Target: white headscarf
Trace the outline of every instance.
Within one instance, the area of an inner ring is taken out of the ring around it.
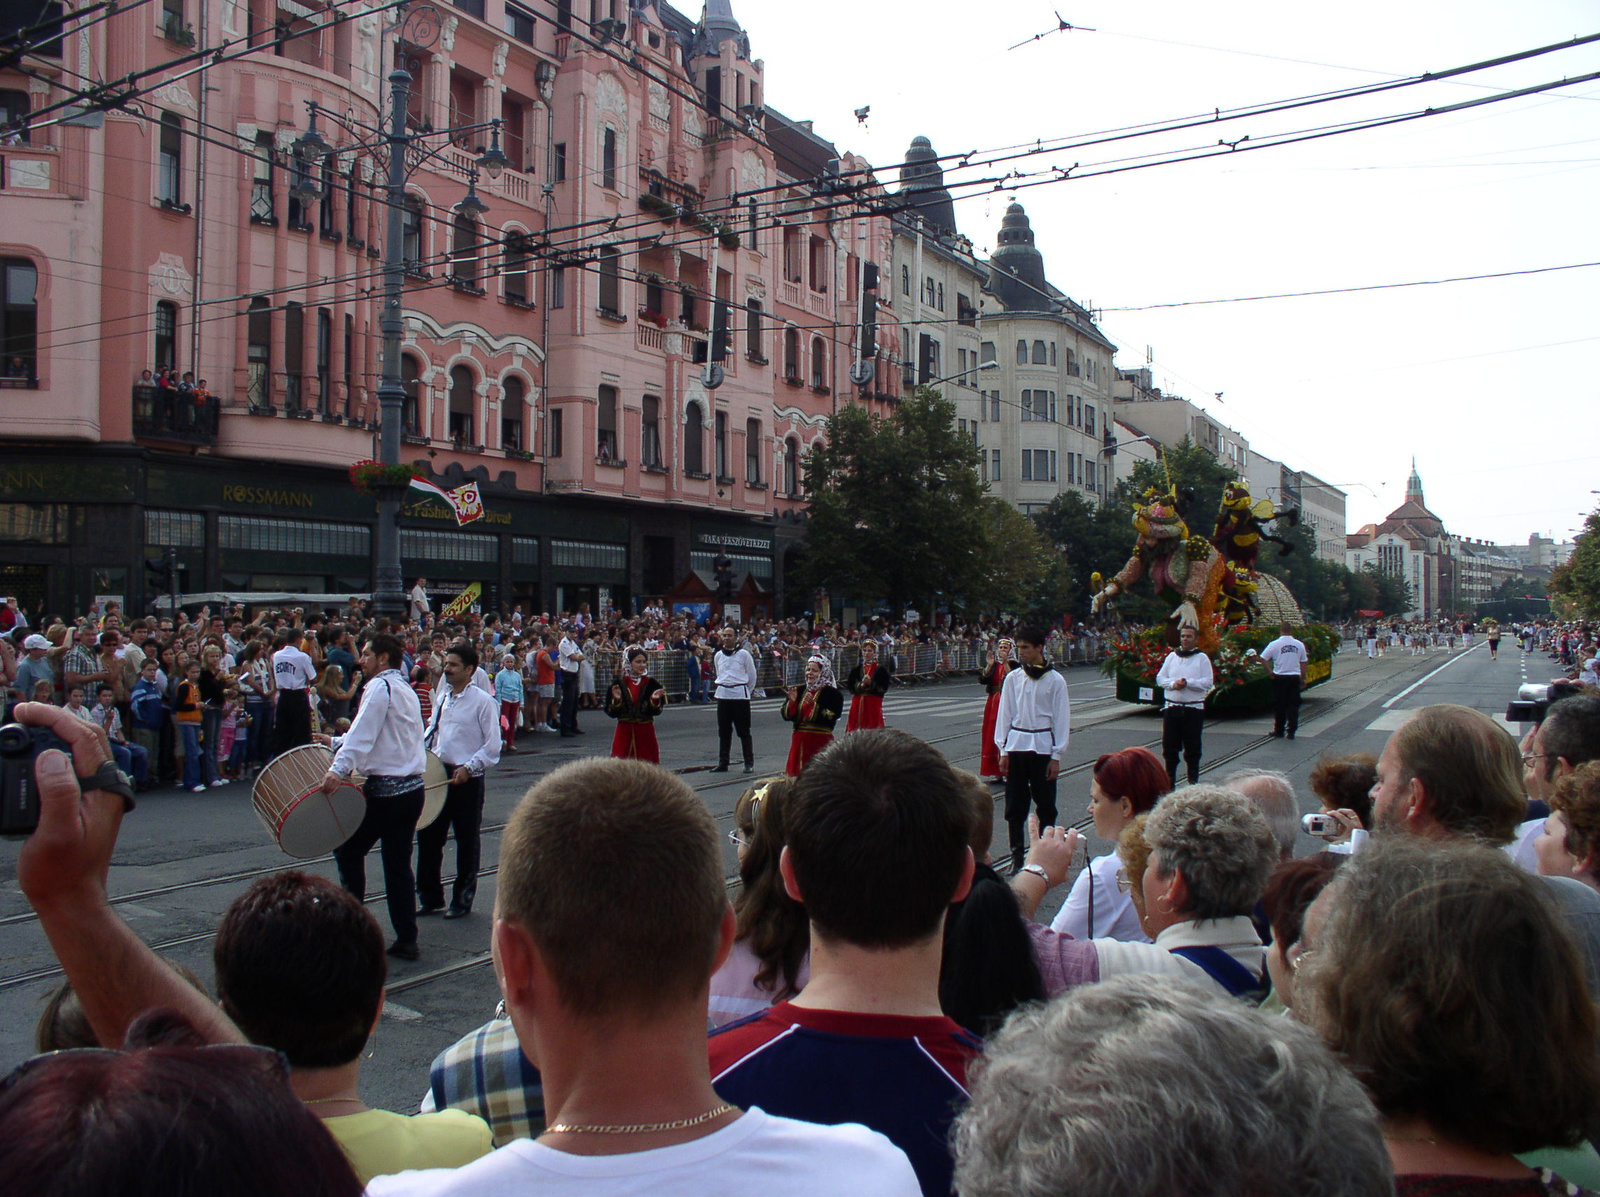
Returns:
[[[814,662],[818,664],[820,669],[817,679],[813,680],[807,675],[806,689],[813,692],[825,687],[833,687],[837,685],[831,665],[827,658],[821,654],[814,654],[807,659],[807,665]]]

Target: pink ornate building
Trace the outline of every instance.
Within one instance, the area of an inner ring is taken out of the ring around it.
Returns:
[[[478,478],[489,517],[460,530],[434,500],[411,503],[403,516],[402,567],[443,589],[479,580],[490,606],[548,607],[659,596],[721,551],[781,595],[785,552],[796,540],[803,458],[838,402],[892,402],[899,378],[893,318],[866,284],[889,255],[890,224],[862,201],[879,190],[865,163],[763,105],[764,72],[725,0],[711,0],[698,23],[657,0],[469,0],[412,9],[399,52],[393,6],[282,0],[162,0],[32,31],[20,69],[0,71],[0,121],[16,122],[0,151],[0,257],[5,271],[0,382],[0,590],[63,611],[104,593],[143,606],[143,561],[176,546],[186,593],[351,593],[371,589],[374,508],[347,484],[346,466],[376,454],[379,311],[387,205],[381,159],[360,147],[386,121],[395,57],[413,76],[406,123],[434,153],[411,171],[404,214],[404,454],[447,483]],[[79,91],[88,78],[132,79],[138,98],[98,113]],[[850,382],[862,318],[878,324],[875,378]],[[308,168],[293,148],[308,124],[308,101],[333,152]],[[209,401],[141,381],[145,369],[203,378]],[[510,163],[496,178],[470,176],[493,135]],[[463,208],[470,187],[487,211]]]

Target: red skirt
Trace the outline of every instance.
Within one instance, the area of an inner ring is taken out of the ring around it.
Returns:
[[[610,754],[613,758],[634,759],[659,764],[659,748],[652,724],[647,722],[627,722],[618,720]]]
[[[998,750],[994,742],[994,736],[1001,693],[997,692],[989,695],[985,707],[982,725],[982,733],[980,775],[985,778],[997,778],[1001,776]]]
[[[849,733],[858,730],[881,728],[885,726],[883,715],[883,699],[881,695],[853,695],[846,729]]]
[[[790,776],[798,776],[805,765],[810,759],[829,745],[834,738],[830,732],[797,731],[792,734],[791,748],[786,767],[786,774]]]

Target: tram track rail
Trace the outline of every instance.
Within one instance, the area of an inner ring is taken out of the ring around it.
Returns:
[[[112,906],[155,899],[200,888],[253,880],[292,867],[332,863],[331,854],[286,865],[281,863],[133,891],[110,898]],[[387,987],[388,994],[402,993],[482,967],[491,960],[486,952],[436,968],[391,979]],[[1242,759],[1271,741],[1272,736],[1253,736],[1233,750],[1203,762],[1202,776]],[[63,976],[63,970],[57,964],[0,977],[0,991]],[[150,948],[159,954],[213,939],[216,932],[214,928],[149,943]],[[741,791],[750,781],[741,773],[690,787],[702,794],[738,787]],[[1386,681],[1335,700],[1316,711],[1319,719],[1393,682]],[[934,746],[974,738],[971,727],[925,741]],[[1123,707],[1103,719],[1087,720],[1071,730],[1080,731],[1134,714]],[[1098,757],[1073,764],[1061,770],[1057,779],[1080,775],[1092,769]],[[0,926],[24,923],[38,918],[30,911],[0,918]],[[958,767],[977,759],[980,753],[966,752],[949,759]],[[487,824],[481,831],[486,837],[504,832],[507,823]],[[724,876],[725,886],[732,892],[739,882],[737,871]],[[1093,821],[1085,816],[1067,826],[1083,832]],[[378,891],[365,898],[368,905],[385,902],[386,892]],[[480,878],[497,876],[499,864],[480,870]],[[1142,747],[1157,748],[1162,743],[1159,736],[1142,741]],[[1204,725],[1209,729],[1227,721],[1212,717]],[[681,776],[703,771],[701,766],[678,771]],[[734,817],[731,810],[715,817],[721,823]],[[529,785],[544,775],[548,770],[531,773]],[[1004,794],[996,796],[997,805]]]

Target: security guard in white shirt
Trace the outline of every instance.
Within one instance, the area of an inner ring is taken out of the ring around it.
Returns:
[[[443,909],[445,919],[457,919],[470,913],[474,901],[480,861],[480,830],[484,802],[486,769],[498,763],[501,748],[500,703],[473,683],[474,671],[480,667],[478,653],[464,640],[453,645],[444,656],[444,678],[448,685],[436,696],[425,736],[425,746],[441,759],[450,778],[443,812],[428,826],[417,832],[417,891],[420,915],[431,915]],[[445,909],[442,876],[444,845],[453,828],[457,844],[457,869],[449,907]]]
[[[366,681],[356,717],[343,737],[316,737],[336,752],[323,784],[324,792],[331,793],[357,770],[365,775],[366,814],[356,832],[334,852],[342,886],[365,901],[365,856],[380,839],[388,912],[396,937],[388,954],[407,960],[419,959],[411,845],[424,800],[425,753],[419,700],[401,670],[405,651],[399,638],[379,632],[364,647],[359,663]]]

